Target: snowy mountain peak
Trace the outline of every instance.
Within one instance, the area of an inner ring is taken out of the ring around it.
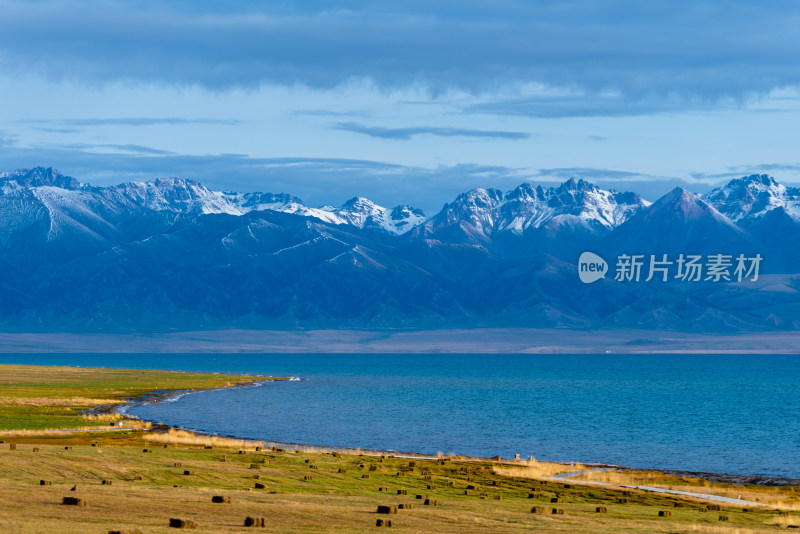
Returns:
[[[18,169],[14,171],[0,173],[0,180],[7,181],[14,181],[24,187],[36,187],[49,186],[72,190],[80,188],[81,184],[77,179],[64,175],[59,171],[51,167],[44,167],[39,166],[29,169]]]
[[[430,235],[456,225],[467,225],[464,231],[470,240],[484,241],[484,237],[499,232],[509,232],[519,235],[541,228],[565,227],[580,228],[587,233],[605,233],[622,223],[642,208],[650,204],[634,193],[619,193],[603,190],[589,182],[572,178],[557,186],[547,188],[524,183],[505,194],[498,190],[478,188],[458,196],[451,204],[445,205],[441,212],[425,224],[422,233]]]
[[[791,216],[795,218],[800,218],[800,189],[784,186],[766,174],[746,176],[732,180],[723,186],[716,188],[703,197],[706,201],[732,220],[737,222],[744,219],[761,217],[772,210],[781,207]]]
[[[201,214],[226,213],[239,216],[242,212],[229,202],[223,193],[211,191],[201,184],[193,180],[173,178],[160,179],[144,182],[131,182],[108,188],[112,195],[117,195],[131,204],[140,206],[157,211],[166,210],[189,214]]]

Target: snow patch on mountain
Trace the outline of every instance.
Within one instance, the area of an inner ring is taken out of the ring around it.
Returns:
[[[800,188],[785,186],[766,174],[747,176],[732,180],[724,186],[716,188],[701,197],[734,222],[738,222],[744,219],[763,217],[767,213],[777,208],[783,208],[787,214],[796,219],[800,219]]]
[[[527,231],[545,227],[566,226],[577,226],[596,229],[600,231],[608,231],[621,224],[650,203],[633,193],[621,193],[603,190],[584,180],[571,179],[557,187],[546,188],[525,183],[506,193],[493,189],[478,188],[461,195],[451,203],[445,205],[441,212],[424,224],[423,232],[428,235],[455,225],[461,225],[465,232],[482,234],[487,236],[500,232],[509,232],[521,236]]]

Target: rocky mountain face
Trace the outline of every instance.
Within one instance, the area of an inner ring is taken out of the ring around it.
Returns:
[[[384,208],[358,196],[339,207],[310,208],[289,194],[216,192],[192,180],[165,179],[106,187],[86,186],[49,168],[0,172],[0,326],[7,329],[148,330],[238,327],[255,328],[419,328],[492,326],[589,328],[626,327],[712,331],[792,329],[800,328],[800,228],[796,212],[798,193],[763,175],[740,178],[701,197],[678,188],[651,204],[633,193],[608,192],[579,179],[548,188],[524,184],[509,192],[478,188],[460,195],[431,218],[408,206]],[[669,280],[615,281],[616,259],[622,255],[667,256],[673,264],[680,254],[763,257],[759,279],[685,282],[670,272]],[[577,256],[588,249],[609,261],[609,275],[593,284],[583,284],[578,278]]]

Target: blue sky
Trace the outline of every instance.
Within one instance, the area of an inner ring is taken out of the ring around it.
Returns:
[[[385,205],[412,204],[432,213],[457,194],[476,186],[510,189],[522,182],[553,183],[575,176],[621,190],[636,190],[651,200],[678,184],[699,192],[743,174],[766,172],[787,183],[800,182],[800,40],[795,37],[800,21],[800,5],[792,1],[754,2],[515,1],[511,0],[444,2],[408,0],[268,2],[0,0],[0,170],[49,164],[84,181],[102,185],[163,176],[192,177],[216,189],[290,192],[312,205],[339,204],[359,193]]]

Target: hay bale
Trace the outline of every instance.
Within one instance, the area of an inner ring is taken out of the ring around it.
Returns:
[[[244,450],[240,450],[239,449],[238,454],[243,455],[241,454],[245,454],[245,451]]]
[[[252,475],[252,478],[257,480],[260,479],[260,474],[256,474]]]
[[[142,531],[138,530],[110,530],[108,534],[143,534]]]
[[[135,481],[142,481],[143,479],[142,475],[135,475],[133,479]]]
[[[721,509],[720,505],[716,504],[710,504],[706,506],[706,509],[709,511],[720,511]]]
[[[448,487],[453,487],[454,485],[454,481],[450,480],[452,481],[448,481],[447,484]]]
[[[196,529],[197,527],[196,523],[191,520],[175,518],[170,518],[169,527],[173,528],[186,529]]]
[[[436,485],[430,484],[428,486],[427,484],[427,489],[430,490],[434,490],[436,489]]]
[[[549,501],[552,503],[562,503],[564,502],[563,498],[559,497],[554,497]]]
[[[362,477],[362,479],[369,479],[370,477],[370,475],[368,474],[363,474]]]
[[[382,514],[397,514],[397,510],[398,510],[396,506],[380,505],[377,508],[377,512],[375,513]]]
[[[244,522],[244,526],[247,527],[266,528],[266,518],[262,517],[255,517],[247,516]]]
[[[313,480],[313,477],[311,475],[307,475],[303,477],[305,481],[309,481]]]
[[[17,449],[17,445],[13,443],[12,443],[10,444],[9,445],[9,450],[14,451]]]
[[[496,495],[495,497],[494,495],[494,500],[502,500],[502,495]]]
[[[412,509],[413,507],[413,505],[409,503],[402,503],[398,505],[398,509]]]
[[[69,451],[73,450],[73,447],[71,446],[66,446],[65,445],[64,450],[68,450]]]
[[[101,484],[104,485],[112,485],[112,480],[108,479],[103,479]]]
[[[430,481],[432,480],[432,476],[430,475],[426,475],[423,477],[425,481]]]
[[[531,513],[536,514],[546,514],[547,512],[545,507],[541,506],[535,506],[531,508]]]
[[[528,493],[528,497],[526,497],[530,499],[534,498],[539,497],[539,494],[537,493]]]
[[[204,446],[204,450],[212,450],[213,448],[213,447],[209,445],[205,445],[207,446]]]
[[[143,448],[143,453],[146,453],[153,452],[149,449],[145,448],[144,450]]]
[[[492,480],[492,486],[501,486],[500,481],[496,480]]]
[[[629,502],[627,498],[620,498],[616,500],[618,501],[617,502],[621,504],[627,504]]]
[[[255,483],[254,487],[256,488],[254,489],[266,489],[266,485],[262,483]]]
[[[231,503],[231,498],[228,496],[220,496],[216,495],[218,496],[212,496],[212,500],[211,498],[212,503],[227,503],[227,504]]]
[[[671,517],[671,511],[663,511],[663,510],[658,512],[658,516],[661,517]]]
[[[424,500],[423,505],[436,506],[437,504],[437,500],[433,499],[425,499],[425,502]]]
[[[259,469],[262,467],[259,464],[255,463],[251,463],[249,467],[251,469]]]
[[[474,495],[474,491],[470,490],[465,490],[464,494],[467,495]]]
[[[685,505],[681,502],[674,502],[673,505],[673,507],[678,508],[678,507],[682,507]]]
[[[408,467],[413,468],[416,466],[416,462],[414,461],[409,461],[408,463]]]
[[[73,497],[63,497],[62,502],[63,505],[67,505],[85,507],[87,504],[85,500],[81,498]]]
[[[404,474],[403,472],[397,472],[396,475],[397,477],[401,477],[405,475]]]
[[[389,490],[389,488],[387,487],[379,487],[378,490],[380,492],[388,492]]]
[[[371,471],[377,471],[377,465],[373,464],[371,465],[370,465],[368,470]]]
[[[305,459],[304,463],[308,464],[310,463],[310,459]]]
[[[338,469],[338,473],[344,474],[348,471],[346,469],[340,468]]]
[[[287,452],[284,450],[286,449],[281,448],[277,448],[273,450],[276,452],[281,453]]]
[[[397,492],[398,495],[407,495],[407,489],[398,489]]]
[[[564,515],[565,511],[563,510],[565,509],[553,508],[551,513],[557,515]]]
[[[182,467],[182,463],[180,462],[174,462],[174,467],[178,468]]]
[[[260,446],[256,446],[255,449],[256,452],[258,452],[262,451],[262,447]]]
[[[466,489],[471,490],[476,490],[477,488],[477,486],[475,485],[469,484],[471,485],[467,485]]]
[[[40,480],[40,486],[51,486],[52,484],[52,482],[47,480]]]
[[[390,527],[392,526],[392,522],[391,520],[377,519],[376,522],[376,527]]]
[[[721,521],[726,522],[724,521],[729,521],[729,516],[725,515],[719,515],[718,520]]]
[[[183,475],[188,476],[192,476],[193,474],[193,472],[189,470],[184,470]]]
[[[36,453],[40,452],[40,449],[38,447],[34,447],[32,450],[32,452]]]
[[[424,499],[428,498],[428,495],[423,495],[419,494],[414,497],[417,499]]]
[[[597,506],[595,512],[598,513],[607,513],[607,508],[603,506]]]

